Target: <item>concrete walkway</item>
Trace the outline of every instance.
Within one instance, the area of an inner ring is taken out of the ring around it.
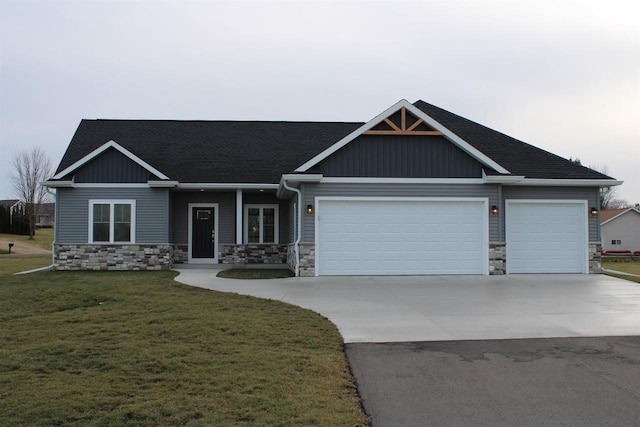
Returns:
[[[219,270],[189,268],[180,270],[176,281],[218,291],[231,292],[282,301],[313,310],[325,316],[337,325],[346,343],[468,340],[640,335],[640,284],[601,275],[519,275],[497,276],[424,276],[326,277],[255,280],[220,279],[215,276]]]

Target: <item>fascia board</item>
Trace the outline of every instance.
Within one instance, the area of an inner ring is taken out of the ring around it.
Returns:
[[[513,184],[521,181],[526,178],[523,176],[519,176],[511,175],[505,176],[485,175],[485,180],[488,184],[489,183]]]
[[[624,181],[601,179],[544,179],[524,178],[523,180],[513,183],[513,185],[532,186],[587,186],[608,187],[621,185]]]
[[[41,184],[47,187],[54,188],[62,188],[69,187],[67,188],[73,187],[74,183],[73,180],[67,180],[63,181],[57,180],[46,180],[48,181],[43,181]]]
[[[110,148],[114,148],[127,157],[148,171],[159,177],[160,179],[167,180],[171,179],[146,162],[123,147],[113,140],[111,140],[104,144],[83,157],[53,177],[53,179],[59,179],[79,168]]]
[[[176,188],[183,189],[205,189],[203,190],[212,189],[263,189],[267,190],[278,189],[279,184],[246,183],[179,183]]]
[[[146,183],[152,188],[171,188],[176,187],[179,185],[179,181],[170,181],[150,180]]]
[[[468,154],[483,164],[495,170],[500,173],[509,174],[510,172],[472,146],[461,138],[406,100],[403,99],[398,102],[381,113],[333,145],[299,167],[294,171],[299,172],[304,172],[340,149],[352,141],[366,131],[372,128],[380,122],[403,107],[432,127],[443,134],[446,138]]]
[[[323,178],[323,174],[283,174],[280,182],[287,181],[292,183],[295,182],[320,182]]]

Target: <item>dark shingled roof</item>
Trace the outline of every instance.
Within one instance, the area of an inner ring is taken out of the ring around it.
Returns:
[[[435,106],[420,100],[413,104],[422,111],[437,121],[471,145],[516,176],[524,176],[528,178],[559,179],[613,179],[608,176],[516,139]],[[488,176],[497,172],[485,169]]]
[[[278,183],[282,174],[291,172],[362,125],[364,123],[323,122],[200,121],[144,120],[99,120],[82,120],[58,168],[58,173],[109,141],[113,140],[172,179],[185,183],[193,182],[232,183]],[[513,174],[529,178],[574,179],[612,179],[607,176],[535,147],[474,122],[422,101],[417,101],[414,105]],[[485,167],[486,173],[490,175],[498,173]]]
[[[95,149],[112,140],[133,153],[170,178],[181,182],[246,183],[279,183],[282,173],[289,173],[363,124],[362,123],[308,122],[206,121],[125,120],[82,120],[58,168],[58,173]]]

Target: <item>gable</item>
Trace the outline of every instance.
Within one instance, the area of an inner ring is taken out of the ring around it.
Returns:
[[[316,171],[327,177],[382,177],[405,178],[482,178],[483,165],[439,134],[420,134],[412,136],[394,131],[381,133],[377,132],[372,133],[366,132],[322,161]]]
[[[147,170],[114,148],[109,148],[63,178],[67,180],[72,180],[76,183],[146,183],[150,180],[158,178]]]
[[[362,135],[393,136],[391,137],[406,136],[414,138],[418,136],[443,136],[449,143],[454,145],[486,167],[501,174],[509,174],[510,172],[473,146],[468,143],[421,110],[403,99],[337,142],[297,168],[295,172],[307,172],[317,167],[318,164]]]

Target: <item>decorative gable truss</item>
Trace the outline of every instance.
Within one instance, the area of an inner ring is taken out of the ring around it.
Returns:
[[[437,136],[442,136],[443,133],[426,124],[425,121],[407,110],[407,108],[403,106],[400,110],[390,115],[367,131],[363,132],[364,135],[401,135],[416,136],[420,135]]]

